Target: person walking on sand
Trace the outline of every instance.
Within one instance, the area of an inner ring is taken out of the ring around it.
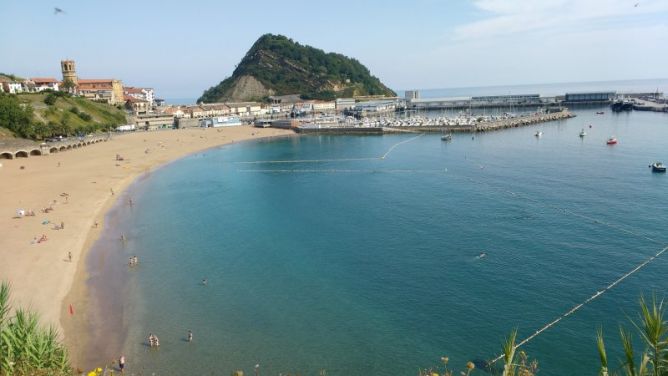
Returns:
[[[61,221],[60,228],[61,230],[64,229],[64,221]]]
[[[68,253],[68,258],[69,262],[72,262],[72,254],[70,250]]]
[[[125,359],[124,355],[121,355],[119,359],[119,365],[120,371],[123,375],[124,373],[125,363]]]

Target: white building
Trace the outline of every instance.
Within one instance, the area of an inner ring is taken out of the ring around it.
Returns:
[[[59,90],[59,82],[54,78],[33,78],[29,79],[34,83],[34,91],[39,92],[46,90],[50,90],[57,91]]]
[[[150,88],[125,87],[124,88],[124,94],[132,97],[137,99],[144,100],[148,102],[150,107],[153,107],[154,103],[154,89]]]

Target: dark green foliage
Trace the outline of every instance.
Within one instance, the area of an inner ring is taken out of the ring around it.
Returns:
[[[379,95],[396,96],[394,92],[381,83],[379,79],[371,75],[368,69],[357,60],[337,53],[326,53],[319,49],[299,44],[284,36],[279,35],[265,34],[257,40],[234,71],[232,76],[204,92],[197,102],[213,102],[226,99],[229,91],[241,76],[252,76],[259,81],[267,88],[275,91],[276,95],[293,94],[301,94],[303,98],[324,99],[332,99],[338,97],[357,95]]]
[[[55,104],[57,100],[57,96],[53,93],[49,93],[44,99],[44,103],[50,106],[54,105]]]
[[[74,106],[73,106],[68,110],[71,112],[78,115],[80,111],[79,111],[78,107]]]
[[[26,106],[21,104],[16,96],[7,94],[0,94],[0,126],[8,129],[12,131],[16,134],[22,137],[31,137],[33,130],[31,126],[33,122],[33,110],[31,106]]]
[[[82,120],[87,121],[91,121],[92,119],[91,115],[88,114],[84,112],[79,112],[78,115]]]

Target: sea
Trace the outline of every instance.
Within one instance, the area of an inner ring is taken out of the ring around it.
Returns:
[[[503,340],[516,328],[520,341],[599,292],[603,293],[520,348],[538,363],[540,375],[595,375],[599,368],[595,332],[603,329],[612,370],[618,368],[621,351],[619,325],[635,330],[641,296],[663,298],[668,290],[668,254],[660,256],[609,290],[605,288],[668,245],[667,175],[654,173],[648,167],[653,161],[668,161],[668,114],[648,112],[611,113],[607,107],[573,107],[576,118],[482,134],[455,134],[451,142],[443,142],[438,134],[399,134],[376,136],[295,136],[237,143],[193,154],[150,172],[138,179],[109,213],[105,232],[88,257],[93,310],[97,310],[99,327],[112,328],[113,339],[100,335],[93,340],[101,360],[126,355],[127,373],[138,375],[228,375],[238,369],[249,375],[417,375],[418,369],[441,368],[441,357],[447,356],[457,375],[470,360],[479,366],[501,353]],[[151,349],[146,341],[150,332],[160,338],[160,349]],[[127,267],[127,259],[137,254],[139,266]],[[611,135],[620,140],[616,146],[605,145]],[[643,350],[642,340],[636,336],[635,349]],[[186,341],[190,329],[194,340]]]

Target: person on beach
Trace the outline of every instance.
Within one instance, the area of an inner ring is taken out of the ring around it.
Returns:
[[[60,228],[61,230],[64,229],[64,223],[65,222],[61,221]]]
[[[111,195],[113,196],[114,194],[113,188],[110,188]]]
[[[97,221],[95,221],[94,224],[94,228],[98,228],[98,224],[99,225]]]
[[[119,365],[120,371],[123,375],[124,372],[125,364],[125,359],[124,355],[121,355],[119,359]]]
[[[72,262],[72,254],[70,250],[68,253],[68,258],[69,262]]]
[[[193,338],[193,334],[191,330],[188,330],[188,334],[187,339],[188,342],[192,342]]]

